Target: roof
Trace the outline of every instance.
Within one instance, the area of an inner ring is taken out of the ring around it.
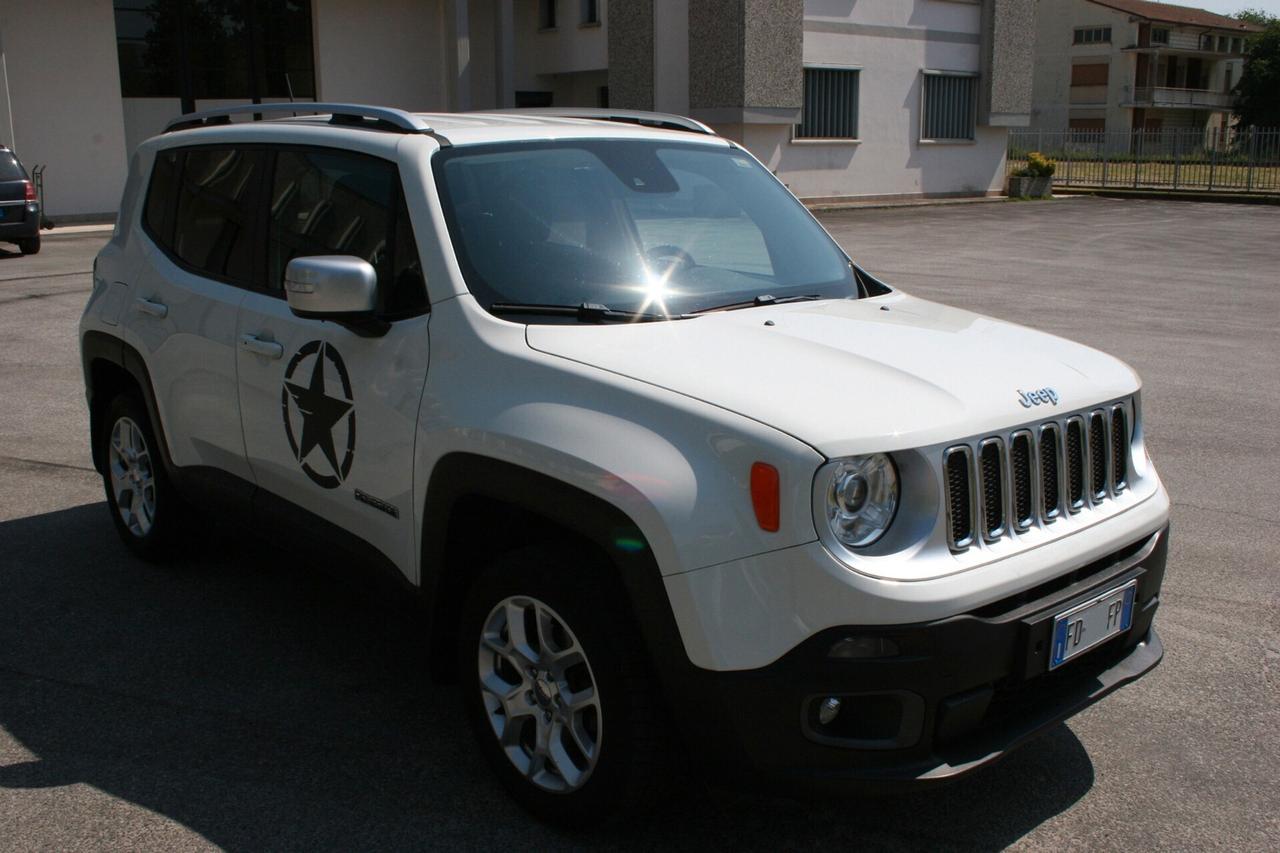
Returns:
[[[1139,17],[1165,23],[1249,32],[1261,32],[1264,28],[1258,25],[1197,8],[1143,0],[1089,0],[1091,2]]]

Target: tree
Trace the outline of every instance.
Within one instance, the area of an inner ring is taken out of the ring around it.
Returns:
[[[1263,31],[1250,36],[1247,41],[1248,56],[1242,77],[1233,90],[1237,97],[1235,110],[1241,126],[1280,128],[1280,18],[1257,10],[1249,10],[1237,14],[1238,18],[1266,27]]]

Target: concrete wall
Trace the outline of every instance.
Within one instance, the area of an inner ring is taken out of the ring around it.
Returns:
[[[1121,52],[1123,47],[1137,41],[1137,25],[1130,22],[1128,15],[1084,0],[1043,0],[1039,4],[1033,84],[1031,128],[1049,131],[1067,130],[1071,118],[1105,118],[1107,131],[1129,130],[1132,110],[1118,106],[1130,97],[1136,63],[1135,55]],[[1108,85],[1104,88],[1087,87],[1086,91],[1071,91],[1071,65],[1109,63]],[[1073,45],[1075,27],[1094,27],[1108,26],[1112,27],[1112,43]]]
[[[552,91],[554,106],[597,106],[599,87],[608,85],[610,8],[606,2],[600,2],[600,25],[581,25],[581,9],[577,0],[559,0],[556,29],[539,29],[538,3],[533,0],[516,0],[513,6],[512,25],[512,91]]]
[[[689,0],[661,0],[654,6],[654,110],[684,115],[690,112],[689,83]]]
[[[342,0],[312,0],[313,32],[315,45],[317,100],[372,103],[420,111],[448,110],[453,83],[447,70],[450,53],[457,50],[443,34],[452,33],[453,22],[445,20],[444,0],[378,0],[376,15],[369,5]]]
[[[1003,182],[1007,133],[1004,128],[978,127],[975,141],[958,143],[920,143],[922,72],[926,70],[980,71],[982,10],[980,4],[939,0],[859,0],[806,0],[805,7],[803,58],[805,64],[860,67],[859,140],[834,142],[791,140],[791,128],[746,128],[748,147],[802,198],[982,194],[998,190]]]
[[[7,0],[0,7],[0,43],[7,70],[7,85],[0,89],[0,140],[13,146],[28,170],[37,164],[47,164],[45,175],[46,213],[51,216],[113,213],[117,209],[127,167],[113,11],[111,0],[42,0],[38,5]]]
[[[620,0],[608,10],[610,25],[607,40],[607,62],[609,70],[609,82],[610,106],[629,109],[654,110],[654,84],[655,74],[654,25],[656,0]]]

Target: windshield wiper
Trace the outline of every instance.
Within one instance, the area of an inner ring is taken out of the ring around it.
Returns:
[[[759,295],[750,300],[701,309],[690,313],[699,314],[719,311],[736,310],[746,308],[770,305],[776,305],[797,302],[821,300],[827,298],[819,294],[809,294],[784,297],[777,297],[768,293]]]
[[[585,302],[576,306],[568,305],[517,303],[493,303],[488,307],[491,312],[499,314],[574,317],[580,322],[643,322],[682,319],[686,315],[638,312],[611,308],[603,304]]]

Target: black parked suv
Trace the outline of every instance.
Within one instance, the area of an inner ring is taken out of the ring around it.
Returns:
[[[40,248],[40,209],[34,186],[25,169],[13,151],[4,146],[0,146],[0,241],[16,243],[22,253],[29,255],[38,253]]]

